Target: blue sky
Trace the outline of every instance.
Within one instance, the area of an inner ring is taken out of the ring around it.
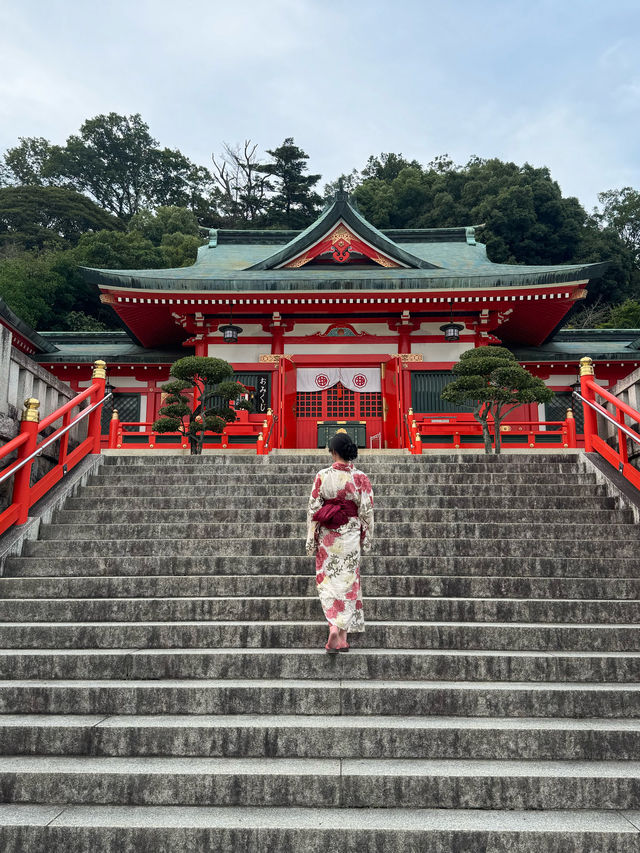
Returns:
[[[640,2],[633,0],[489,0],[422,0],[353,0],[349,3],[332,0],[207,0],[107,0],[94,4],[72,0],[5,0],[0,6],[0,151],[22,136],[42,136],[61,144],[87,118],[103,112],[140,113],[162,145],[175,147],[205,166],[224,141],[235,143],[251,137],[263,149],[274,147],[289,135],[310,154],[310,166],[327,180],[364,164],[369,154],[392,150],[425,163],[444,152],[461,164],[474,154],[548,166],[566,195],[576,195],[589,210],[602,190],[629,185],[640,188]]]

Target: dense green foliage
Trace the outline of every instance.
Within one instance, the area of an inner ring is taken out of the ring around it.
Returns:
[[[458,405],[471,405],[475,417],[482,425],[486,453],[491,453],[492,444],[489,423],[493,421],[495,453],[500,454],[500,426],[505,417],[514,409],[524,404],[549,402],[555,394],[541,380],[519,365],[514,355],[503,347],[487,346],[466,350],[451,370],[458,378],[444,388],[441,395],[445,401]]]
[[[23,137],[0,158],[0,296],[37,328],[94,328],[96,324],[117,325],[113,312],[100,305],[96,292],[79,276],[78,266],[125,269],[175,267],[192,264],[207,228],[304,228],[318,215],[322,199],[315,189],[321,175],[308,173],[308,155],[288,136],[280,146],[267,150],[268,160],[260,159],[257,145],[246,139],[243,145],[224,145],[222,154],[213,156],[211,169],[195,164],[179,151],[160,147],[141,116],[110,113],[89,119],[60,146],[40,137]],[[589,215],[575,198],[564,197],[547,168],[475,157],[460,167],[443,154],[426,165],[390,152],[370,157],[360,172],[356,168],[325,186],[324,199],[329,199],[340,184],[353,195],[363,215],[380,228],[415,228],[477,225],[477,238],[486,244],[490,260],[501,263],[545,265],[607,261],[610,266],[602,279],[591,283],[586,305],[578,307],[569,321],[582,327],[595,317],[599,325],[635,322],[634,304],[640,304],[640,192],[628,187],[599,194],[600,208]],[[612,308],[623,303],[628,307],[611,315]]]
[[[244,386],[232,381],[233,369],[229,363],[221,359],[206,357],[189,356],[178,360],[171,366],[170,375],[174,378],[160,387],[167,395],[159,413],[160,417],[153,423],[153,430],[160,433],[180,433],[188,438],[192,455],[201,454],[205,432],[221,433],[227,423],[236,420],[235,412],[227,403],[245,392]]]

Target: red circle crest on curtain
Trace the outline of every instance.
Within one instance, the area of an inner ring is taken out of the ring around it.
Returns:
[[[320,388],[324,388],[328,386],[329,382],[329,378],[325,373],[321,373],[316,375],[315,380],[316,385]]]
[[[363,388],[367,385],[368,379],[364,374],[356,374],[353,379],[354,385],[359,388]]]

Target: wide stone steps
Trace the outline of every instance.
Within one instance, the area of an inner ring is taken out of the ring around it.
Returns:
[[[322,622],[208,622],[80,622],[58,623],[46,622],[0,623],[0,647],[7,649],[62,648],[192,648],[213,647],[230,649],[237,648],[285,648],[298,649],[322,646],[326,640],[326,625]],[[354,642],[361,648],[414,649],[478,649],[489,650],[640,651],[640,633],[636,624],[521,623],[503,622],[486,623],[410,622],[368,622],[366,634]]]
[[[375,553],[362,562],[367,631],[352,637],[349,655],[325,655],[326,625],[316,596],[313,563],[303,552],[307,500],[316,471],[327,464],[326,454],[249,455],[108,457],[100,470],[7,565],[0,585],[0,830],[1,853],[175,850],[343,851],[531,853],[636,852],[640,841],[640,532],[631,512],[582,466],[576,453],[486,457],[481,454],[363,454],[360,467],[370,476],[376,495]]]
[[[308,805],[349,808],[395,808],[417,801],[431,808],[456,808],[462,800],[467,807],[491,809],[635,809],[640,798],[640,763],[632,761],[535,761],[394,759],[202,758],[147,757],[142,764],[137,757],[106,757],[0,756],[0,798],[17,803],[105,804],[150,805],[174,805],[178,797],[183,805],[242,805],[249,806]]]
[[[304,573],[314,578],[309,558],[297,554],[283,555],[248,555],[218,556],[203,554],[186,556],[175,554],[138,555],[133,559],[124,555],[106,555],[102,555],[56,554],[39,557],[27,556],[8,558],[6,565],[7,574],[25,577],[56,577],[62,583],[67,579],[90,576],[117,575],[126,578],[146,577],[150,575],[199,576],[204,572],[217,576],[236,576],[239,571],[251,578],[268,574],[286,576]],[[540,555],[502,556],[498,561],[493,555],[481,556],[477,552],[465,555],[429,555],[427,560],[423,555],[376,555],[363,561],[365,576],[383,575],[400,578],[406,575],[433,576],[436,571],[444,580],[456,576],[487,578],[500,577],[506,572],[528,579],[541,577],[613,580],[619,577],[629,579],[640,578],[640,561],[635,557],[612,557]]]
[[[428,838],[429,853],[449,853],[453,850],[531,853],[532,849],[546,853],[584,853],[587,849],[603,853],[637,853],[640,810],[541,810],[536,812],[516,810],[377,808],[244,807],[136,806],[69,806],[61,810],[59,805],[0,805],[0,837],[5,853],[48,853],[59,848],[67,853],[84,853],[98,849],[128,853],[138,853],[142,850],[239,850],[288,853],[299,853],[302,837],[305,853],[327,853],[339,835],[341,853],[379,850],[388,853],[419,853]]]
[[[640,680],[640,652],[592,652],[464,650],[425,649],[421,650],[352,649],[349,656],[328,657],[322,649],[184,649],[113,649],[21,649],[0,651],[0,679],[134,679],[220,678],[258,679],[265,678],[342,680],[347,679],[388,679],[390,674],[402,680],[500,681],[635,682]]]
[[[155,495],[137,496],[134,502],[128,497],[119,496],[119,491],[115,495],[103,496],[99,499],[100,510],[92,507],[90,497],[94,493],[81,490],[85,497],[68,498],[62,516],[69,511],[78,511],[89,520],[101,521],[104,515],[125,510],[131,512],[133,522],[140,518],[147,522],[149,515],[170,510],[202,512],[203,500],[187,490],[182,496]],[[504,496],[506,486],[498,494],[492,493],[491,508],[516,512],[537,511],[551,512],[557,510],[572,513],[574,521],[577,513],[594,511],[606,513],[617,508],[619,501],[603,494],[601,489],[593,494],[576,492],[567,492],[565,487],[553,493],[532,493],[527,495],[526,506],[514,507],[514,497]],[[439,509],[457,511],[487,509],[486,497],[461,494],[453,496],[443,489],[438,494],[431,489],[426,493],[421,489],[419,505],[414,498],[404,496],[376,496],[376,510],[383,513],[389,510],[400,509],[405,512],[423,512]],[[206,507],[207,513],[227,509],[242,510],[244,515],[260,507],[265,512],[279,512],[292,509],[306,513],[308,493],[299,491],[279,496],[276,504],[265,505],[264,495],[243,495],[239,497],[232,492],[223,496],[215,492],[208,493]],[[172,485],[170,491],[175,495],[176,487]]]
[[[219,575],[93,576],[5,577],[0,585],[0,599],[42,599],[179,598],[244,596],[255,597],[257,592],[266,597],[316,596],[316,581],[312,575]],[[499,576],[491,577],[427,575],[368,575],[365,582],[367,595],[374,597],[435,597],[486,598],[634,600],[640,598],[640,579],[618,577],[596,578],[578,577],[572,578]]]
[[[179,598],[49,599],[0,599],[0,623],[23,622],[79,622],[112,621],[116,622],[243,621],[269,622],[274,621],[305,621],[323,618],[318,597],[270,597],[255,596]],[[550,600],[424,597],[367,597],[367,613],[371,620],[389,622],[426,620],[440,622],[523,622],[592,624],[597,623],[627,624],[640,622],[640,600],[580,600],[564,599]]]
[[[637,560],[640,543],[637,527],[630,538],[605,538],[598,541],[596,550],[590,538],[570,538],[554,540],[545,538],[545,525],[539,532],[539,538],[517,536],[518,530],[509,531],[513,538],[501,538],[500,525],[484,525],[484,535],[462,539],[455,536],[453,526],[449,537],[439,536],[433,528],[428,529],[429,537],[398,538],[394,536],[376,538],[377,554],[381,556],[418,556],[422,557],[492,555],[496,558],[509,557],[527,557],[532,551],[541,557],[592,557],[595,550],[609,558]],[[106,552],[113,556],[226,556],[229,564],[238,556],[251,556],[262,557],[264,553],[283,556],[299,556],[304,547],[303,537],[226,538],[221,529],[217,538],[185,538],[77,539],[59,538],[25,542],[23,556],[45,557],[68,556],[99,557]],[[418,534],[420,526],[416,525],[411,532]],[[480,525],[468,525],[479,529]],[[84,536],[91,535],[85,529]]]
[[[511,505],[500,510],[500,524],[518,524],[535,525],[552,523],[558,526],[578,523],[598,526],[632,524],[633,517],[630,511],[595,508],[586,513],[580,506],[579,518],[576,509],[564,508],[516,508]],[[376,502],[376,525],[405,523],[409,515],[420,524],[456,525],[472,523],[495,523],[496,508],[487,506],[468,508],[428,508],[407,506],[394,508],[380,507]],[[92,511],[72,510],[57,511],[54,515],[54,526],[77,528],[91,524],[109,529],[113,525],[128,525],[143,526],[149,524],[149,510],[108,509]],[[286,508],[281,507],[244,509],[241,514],[241,524],[262,524],[299,523],[306,520],[306,506],[299,504]],[[190,509],[169,509],[156,507],[153,511],[154,524],[193,524],[194,512]],[[239,524],[238,508],[228,507],[226,501],[207,508],[207,522]]]
[[[331,726],[312,716],[278,714],[206,715],[85,715],[27,714],[0,716],[0,755],[76,755],[121,757],[132,756],[173,756],[286,758],[294,754],[300,758],[394,758],[463,759],[471,755],[478,759],[521,760],[637,760],[640,755],[640,725],[637,720],[601,718],[580,719],[532,717],[350,716],[346,714],[333,718]]]

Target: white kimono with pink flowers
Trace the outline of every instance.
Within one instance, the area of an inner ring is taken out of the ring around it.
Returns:
[[[307,554],[316,554],[316,580],[319,597],[326,617],[329,623],[347,631],[358,632],[364,631],[364,619],[360,577],[360,555],[370,551],[373,533],[373,494],[369,478],[351,464],[336,463],[330,467],[322,470],[316,476],[308,505],[308,533],[306,546]],[[323,506],[324,501],[334,498],[353,500],[358,508],[358,514],[336,529],[330,529],[323,527],[313,520],[314,513]]]

